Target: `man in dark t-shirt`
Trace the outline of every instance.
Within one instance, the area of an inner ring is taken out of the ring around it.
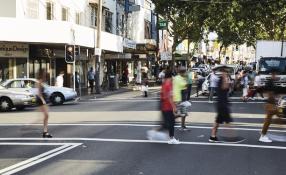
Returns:
[[[232,119],[230,115],[229,103],[228,98],[229,86],[228,75],[226,70],[222,70],[222,74],[220,78],[219,78],[217,90],[217,105],[216,103],[217,114],[215,122],[212,130],[211,135],[209,139],[209,142],[218,142],[217,136],[217,131],[219,127],[219,124],[224,124],[222,123],[230,124],[231,121],[232,123]]]

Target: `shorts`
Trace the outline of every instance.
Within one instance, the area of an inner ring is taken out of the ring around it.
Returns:
[[[243,97],[246,97],[248,94],[248,88],[243,88]]]
[[[182,103],[177,103],[176,106],[177,110],[176,114],[182,116],[186,117],[187,115],[188,117],[188,107],[186,107],[182,105],[180,104]]]
[[[216,121],[215,122],[219,124],[228,123],[232,122],[232,119],[230,115],[230,111],[229,111],[228,107],[218,107],[217,111],[218,113],[216,117]]]
[[[37,105],[41,106],[46,105],[46,102],[47,101],[43,100],[37,96],[37,100],[35,101],[37,101]]]

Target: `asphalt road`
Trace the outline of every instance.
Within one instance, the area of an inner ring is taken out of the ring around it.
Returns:
[[[150,141],[146,139],[146,131],[156,127],[160,118],[157,106],[158,102],[155,90],[153,95],[146,99],[129,93],[98,99],[88,99],[75,104],[68,104],[61,106],[50,107],[50,124],[49,129],[55,138],[44,140],[40,138],[41,125],[39,120],[35,120],[39,114],[32,108],[22,112],[0,113],[0,174],[49,174],[53,175],[64,174],[80,175],[85,174],[114,175],[157,175],[161,174],[206,175],[284,175],[286,171],[284,164],[286,160],[286,142],[275,142],[267,144],[258,142],[259,134],[263,120],[263,101],[259,100],[247,103],[240,102],[239,98],[233,96],[231,108],[234,119],[233,128],[222,128],[219,132],[220,136],[232,135],[244,137],[245,141],[239,144],[223,143],[207,143],[215,113],[215,104],[209,104],[206,98],[192,98],[192,107],[187,121],[190,131],[181,131],[176,128],[175,135],[183,144],[178,145],[169,145],[163,141]],[[286,132],[281,125],[273,125],[270,133],[286,138]]]

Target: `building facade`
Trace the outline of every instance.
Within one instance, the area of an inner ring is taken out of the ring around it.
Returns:
[[[38,72],[41,68],[45,68],[48,72],[47,83],[53,85],[55,78],[60,71],[65,71],[65,86],[72,87],[73,69],[80,74],[82,88],[87,87],[86,73],[90,67],[95,67],[94,50],[96,47],[97,31],[96,29],[98,20],[97,18],[98,0],[72,0],[68,1],[64,0],[2,0],[0,8],[0,23],[3,24],[0,29],[0,82],[10,78],[29,77],[33,78],[37,76]],[[116,0],[103,0],[101,35],[101,51],[102,58],[100,64],[101,68],[100,81],[102,83],[105,75],[110,73],[111,70],[107,68],[109,60],[121,58],[120,59],[132,62],[134,57],[133,51],[137,50],[137,44],[136,37],[145,33],[139,32],[134,37],[127,39],[128,30],[134,30],[127,27],[128,16],[132,16],[134,12],[126,11],[126,7],[137,5],[143,6],[146,1]],[[76,59],[75,67],[71,64],[65,62],[65,45],[74,45],[79,49]],[[128,27],[144,29],[144,26],[133,26]],[[148,42],[141,40],[143,44]],[[118,76],[120,77],[120,70]]]

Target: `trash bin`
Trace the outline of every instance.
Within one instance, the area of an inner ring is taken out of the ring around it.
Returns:
[[[113,91],[114,89],[115,91],[115,86],[116,84],[115,79],[116,81],[115,75],[110,75],[109,78],[109,90]]]

